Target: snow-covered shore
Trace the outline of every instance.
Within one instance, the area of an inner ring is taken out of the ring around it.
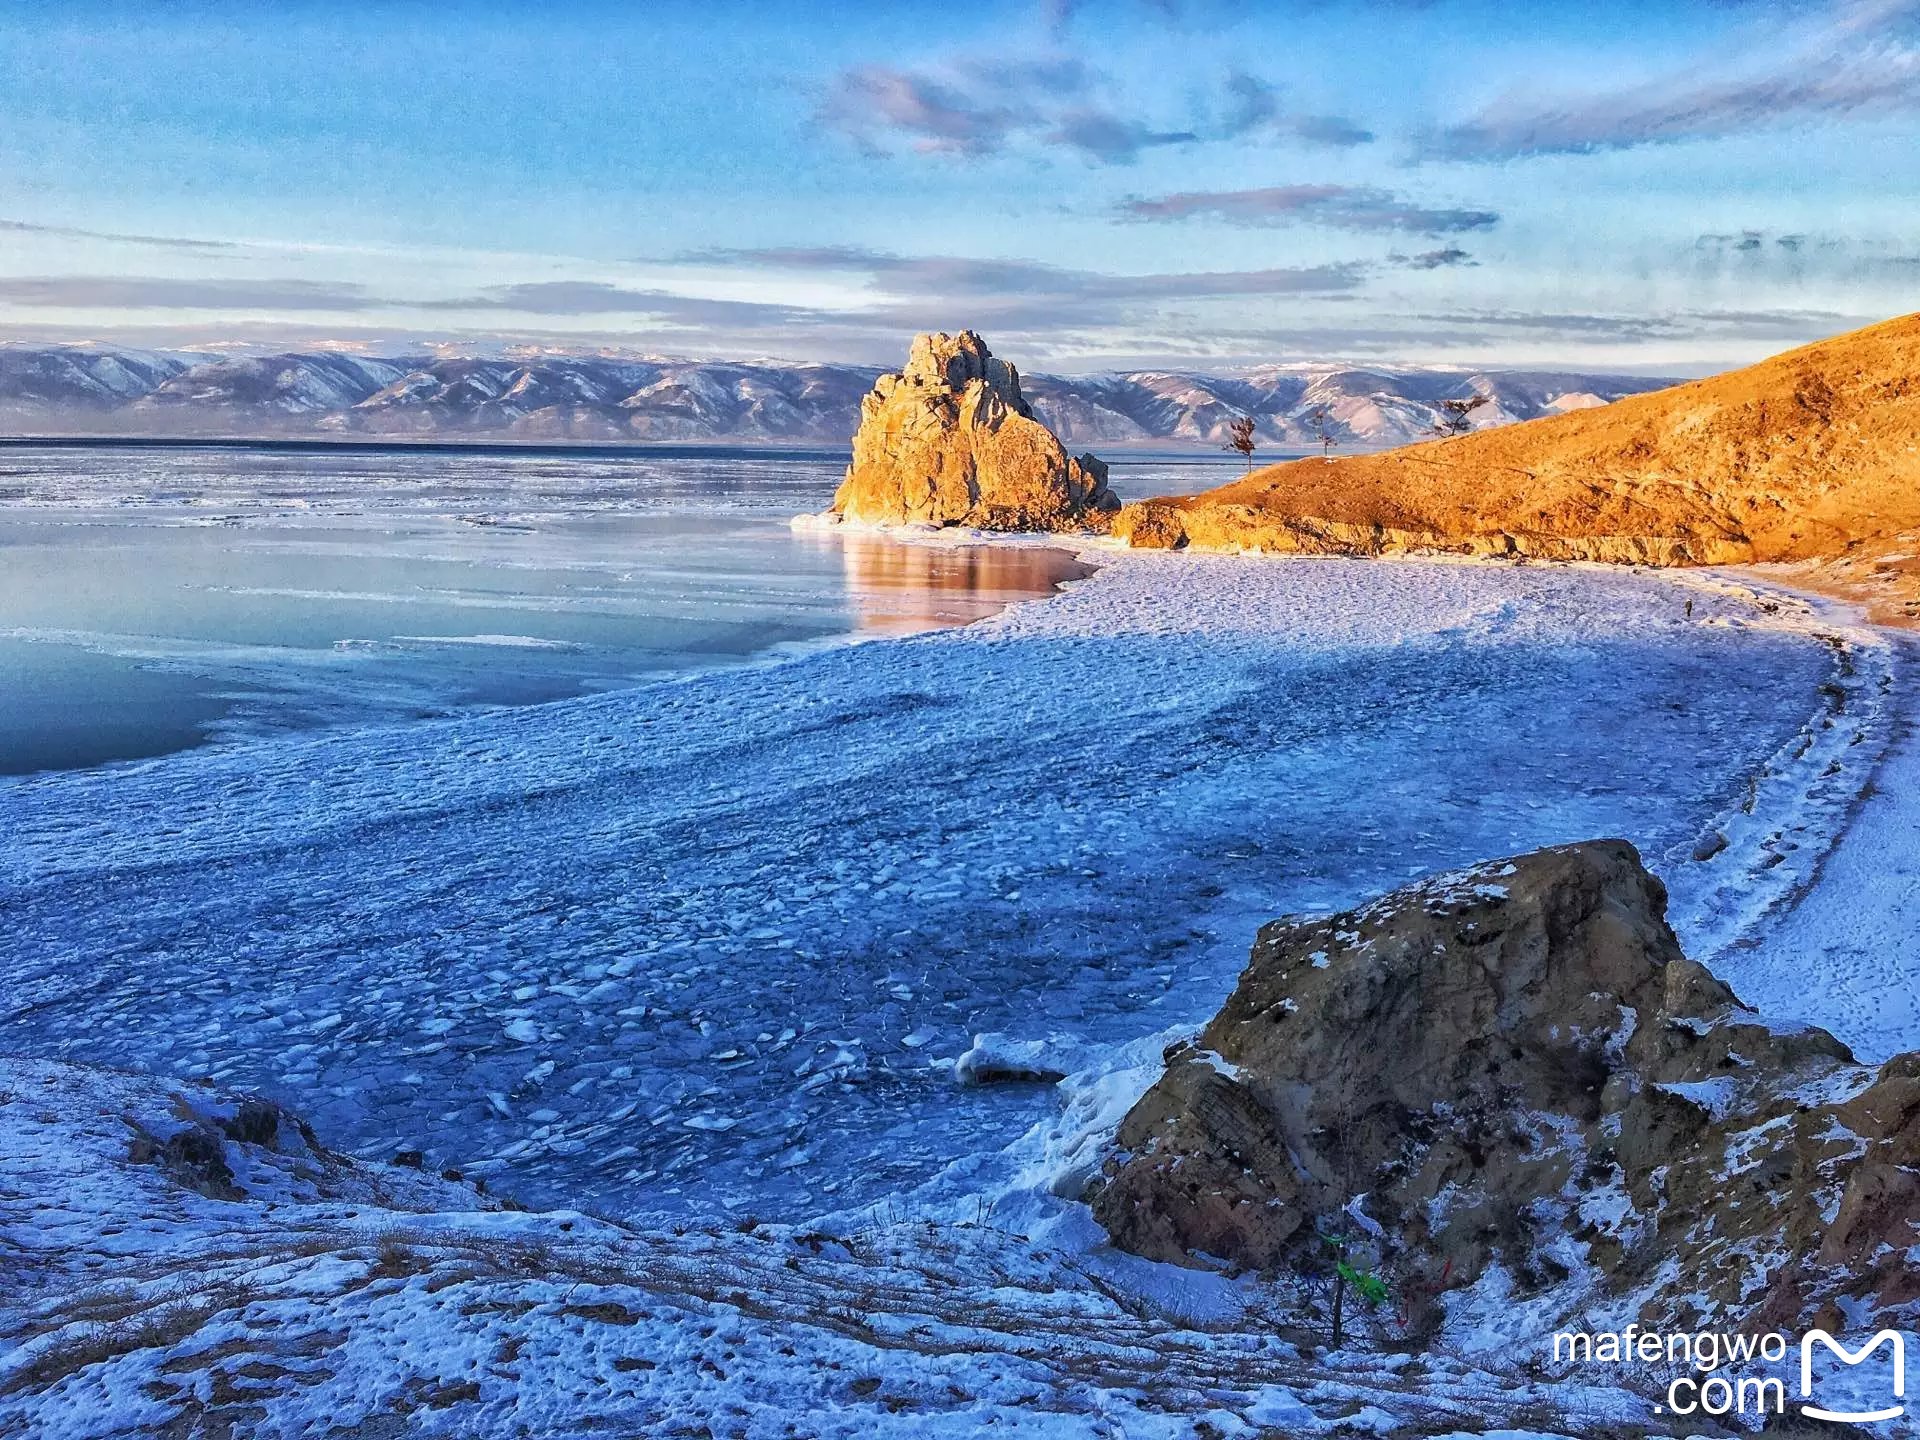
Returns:
[[[0,1059],[0,1193],[9,1197],[10,1289],[0,1313],[0,1434],[79,1440],[164,1434],[562,1436],[589,1434],[868,1437],[997,1435],[1187,1440],[1202,1421],[1218,1436],[1335,1434],[1417,1425],[1423,1435],[1550,1423],[1570,1434],[1646,1414],[1644,1402],[1611,1386],[1543,1383],[1442,1356],[1314,1355],[1282,1314],[1253,1311],[1204,1323],[1124,1295],[1068,1255],[992,1224],[876,1220],[849,1231],[757,1223],[645,1230],[572,1212],[504,1213],[459,1183],[327,1155],[282,1124],[272,1140],[224,1138],[224,1161],[248,1198],[215,1198],[178,1183],[186,1164],[129,1163],[129,1134],[167,1132],[188,1120],[219,1135],[238,1107],[220,1094],[92,1069]]]
[[[1895,634],[1887,642],[1902,647],[1904,660],[1885,676],[1885,745],[1844,827],[1817,857],[1808,885],[1767,926],[1720,955],[1716,968],[1750,1003],[1767,1013],[1798,1018],[1828,1029],[1846,1041],[1862,1059],[1874,1062],[1920,1046],[1920,731],[1920,684],[1912,662],[1917,648],[1912,636]]]
[[[770,1434],[798,1406],[831,1433],[974,1433],[990,1414],[1011,1433],[1177,1435],[1211,1407],[1223,1435],[1273,1423],[1310,1434],[1371,1405],[1393,1423],[1520,1419],[1539,1391],[1446,1364],[1410,1409],[1282,1342],[1242,1294],[1098,1254],[1072,1194],[1104,1131],[1152,1075],[1161,1038],[1212,1013],[1264,919],[1342,906],[1418,873],[1566,840],[1624,834],[1668,882],[1682,942],[1765,1008],[1785,1005],[1875,1056],[1919,1039],[1888,997],[1912,993],[1886,857],[1913,865],[1911,786],[1858,799],[1878,766],[1913,766],[1905,653],[1840,612],[1717,577],[1565,567],[1122,554],[1064,594],[968,627],[617,694],[400,728],[301,737],[0,785],[0,893],[13,925],[0,956],[0,1052],[129,1067],[269,1092],[315,1122],[324,1141],[374,1158],[413,1148],[521,1198],[634,1218],[674,1212],[686,1233],[556,1216],[421,1221],[388,1208],[263,1216],[158,1194],[42,1181],[20,1140],[7,1238],[72,1245],[6,1317],[7,1360],[74,1295],[128,1263],[125,1245],[83,1237],[128,1215],[150,1242],[138,1312],[247,1230],[325,1221],[304,1258],[281,1245],[259,1314],[240,1308],[150,1354],[76,1372],[68,1402],[135,1395],[167,1355],[206,1354],[190,1395],[204,1405],[220,1347],[267,1319],[316,1335],[351,1306],[359,1358],[266,1408],[285,1434],[346,1395],[445,1395],[467,1433],[494,1433],[511,1395],[537,1395],[555,1419],[732,1416],[741,1434]],[[70,1116],[119,1106],[80,1071],[14,1068],[5,1124],[73,1158]],[[951,1069],[979,1032],[1061,1040],[1063,1086],[962,1087]],[[505,1274],[472,1253],[479,1232],[548,1256],[549,1272]],[[799,1244],[832,1276],[807,1303],[774,1300]],[[1183,1346],[1267,1356],[1232,1376],[1180,1369]],[[639,1314],[638,1275],[667,1267],[643,1322],[580,1320],[579,1305]],[[418,1263],[381,1259],[376,1234],[405,1227]],[[1837,952],[1810,986],[1806,932]],[[866,1236],[861,1253],[796,1239],[812,1233]],[[566,1271],[551,1253],[587,1241],[603,1249]],[[865,1305],[874,1323],[854,1335],[830,1316]],[[1597,1396],[1568,1396],[1576,1414],[1619,1416]],[[411,1232],[439,1225],[469,1232],[442,1247]],[[1159,1401],[1137,1376],[1178,1372]]]

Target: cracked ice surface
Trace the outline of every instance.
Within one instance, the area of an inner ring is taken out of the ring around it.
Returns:
[[[953,1161],[995,1152],[1056,1107],[1045,1088],[957,1086],[950,1067],[977,1031],[1118,1043],[1210,1015],[1236,976],[1257,923],[1282,913],[1352,904],[1416,873],[1555,842],[1622,834],[1674,885],[1676,917],[1708,913],[1743,850],[1696,865],[1692,848],[1817,715],[1833,649],[1802,625],[1769,623],[1741,593],[1598,569],[1128,554],[1066,593],[961,630],[853,645],[780,665],[408,726],[302,735],[0,783],[0,1050],[215,1078],[282,1097],[333,1143],[376,1155],[419,1146],[529,1200],[625,1212],[844,1208],[919,1184]]]

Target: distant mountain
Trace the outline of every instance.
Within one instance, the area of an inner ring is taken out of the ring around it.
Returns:
[[[856,426],[860,399],[882,370],[849,365],[549,356],[537,358],[371,357],[326,351],[252,357],[92,346],[0,346],[0,431],[22,434],[226,435],[248,437],[383,437],[607,442],[680,441],[846,443]],[[1490,401],[1471,416],[1477,429],[1597,405],[1673,382],[1620,375],[1299,365],[1262,367],[1231,375],[1152,370],[1065,377],[1032,374],[1022,381],[1038,415],[1070,445],[1225,442],[1229,420],[1250,414],[1268,445],[1307,445],[1318,439],[1314,413],[1325,409],[1342,444],[1370,448],[1397,444],[1431,434],[1442,399],[1482,394]]]
[[[1261,367],[1235,375],[1217,376],[1191,372],[1145,371],[1075,377],[1024,376],[1024,386],[1039,416],[1068,444],[1161,441],[1226,442],[1228,422],[1243,414],[1256,418],[1256,434],[1267,442],[1293,446],[1318,442],[1317,411],[1330,416],[1330,431],[1344,444],[1370,448],[1396,445],[1432,436],[1444,399],[1483,395],[1489,402],[1471,414],[1476,430],[1609,403],[1626,395],[1662,388],[1673,380],[1601,374],[1302,365]]]

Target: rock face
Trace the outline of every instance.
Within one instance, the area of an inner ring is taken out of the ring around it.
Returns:
[[[1092,1208],[1120,1247],[1157,1259],[1247,1267],[1325,1266],[1325,1234],[1370,1235],[1384,1276],[1405,1294],[1469,1286],[1496,1267],[1555,1316],[1594,1306],[1673,1325],[1734,1318],[1778,1325],[1913,1309],[1920,1292],[1920,1053],[1863,1068],[1834,1036],[1805,1026],[1769,1026],[1680,949],[1664,918],[1665,891],[1625,841],[1603,841],[1543,851],[1401,890],[1353,913],[1264,926],[1234,995],[1193,1044],[1169,1052],[1167,1071],[1126,1117]]]
[[[1107,486],[1107,467],[1091,455],[1069,458],[1057,438],[1032,416],[1014,367],[992,356],[977,333],[916,335],[904,371],[881,376],[862,403],[852,462],[834,500],[833,511],[853,521],[884,524],[966,525],[985,529],[1058,531],[1098,527],[1119,504]]]
[[[1898,568],[1920,534],[1920,314],[1896,319],[1775,357],[1752,367],[1612,404],[1378,454],[1285,463],[1200,495],[1128,504],[1115,521],[1114,532],[1138,546],[1366,555],[1423,551],[1656,564],[1795,562],[1836,567],[1828,581],[1852,580],[1894,607],[1920,593],[1920,577]]]

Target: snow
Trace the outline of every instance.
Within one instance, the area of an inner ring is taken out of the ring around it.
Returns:
[[[163,1135],[188,1118],[215,1125],[238,1107],[221,1093],[87,1068],[0,1058],[0,1193],[32,1198],[0,1214],[0,1242],[23,1244],[0,1306],[0,1431],[64,1440],[197,1429],[268,1436],[390,1432],[397,1416],[459,1436],[605,1433],[849,1437],[1017,1435],[1094,1440],[1187,1440],[1204,1414],[1223,1435],[1281,1422],[1299,1437],[1351,1433],[1355,1420],[1385,1431],[1586,1416],[1626,1423],[1646,1415],[1645,1403],[1610,1388],[1525,1382],[1435,1354],[1416,1384],[1372,1353],[1306,1356],[1262,1315],[1194,1324],[1127,1299],[1065,1255],[991,1224],[877,1218],[844,1233],[754,1222],[649,1230],[568,1211],[515,1214],[460,1182],[316,1152],[283,1125],[273,1144],[224,1143],[243,1197],[211,1200],[128,1158],[129,1125]]]
[[[1746,792],[1707,828],[1706,834],[1727,839],[1727,848],[1695,863],[1705,871],[1731,866],[1739,882],[1700,887],[1685,906],[1676,902],[1673,919],[1693,958],[1717,969],[1739,989],[1742,967],[1721,962],[1756,943],[1761,929],[1807,895],[1834,840],[1846,829],[1872,771],[1902,728],[1907,707],[1895,687],[1906,684],[1901,646],[1894,636],[1861,623],[1846,607],[1795,595],[1753,590],[1709,573],[1680,572],[1679,580],[1709,593],[1745,595],[1773,622],[1796,629],[1830,647],[1835,670],[1820,692],[1822,700],[1796,734],[1749,776]]]
[[[1698,1107],[1717,1123],[1725,1119],[1738,1097],[1738,1087],[1731,1077],[1721,1076],[1706,1080],[1691,1082],[1658,1082],[1653,1088],[1673,1095]]]
[[[1860,1059],[1876,1063],[1920,1045],[1920,986],[1913,977],[1920,968],[1920,742],[1911,719],[1920,709],[1913,670],[1903,663],[1889,678],[1883,702],[1899,716],[1897,737],[1871,776],[1871,787],[1835,844],[1818,853],[1816,881],[1777,922],[1747,945],[1721,955],[1716,968],[1746,1001],[1771,1017],[1794,1017],[1827,1029],[1849,1043]],[[1911,660],[1911,641],[1901,641],[1902,658]]]
[[[1042,1038],[1021,1040],[999,1033],[976,1034],[972,1043],[954,1063],[954,1078],[967,1085],[1013,1080],[1059,1081],[1074,1070],[1086,1068],[1087,1047],[1073,1035],[1053,1034]]]
[[[393,638],[398,641],[440,645],[514,649],[576,649],[583,648],[572,642],[542,637],[508,634],[480,633],[468,635],[397,635]]]
[[[1639,1415],[1631,1393],[1544,1388],[1436,1355],[1419,1386],[1390,1384],[1376,1355],[1306,1357],[1281,1338],[1259,1286],[1111,1253],[1079,1201],[1124,1113],[1228,991],[1261,922],[1347,908],[1414,875],[1457,868],[1462,901],[1499,900],[1497,856],[1598,835],[1626,835],[1668,882],[1682,942],[1765,1010],[1785,995],[1868,1054],[1913,1037],[1896,997],[1912,992],[1910,897],[1881,883],[1913,833],[1907,653],[1843,614],[1723,580],[1565,567],[1100,553],[1094,578],[972,626],[529,708],[270,740],[0,783],[2,1049],[135,1073],[0,1061],[0,1191],[34,1197],[0,1232],[55,1268],[7,1308],[0,1366],[24,1365],[82,1324],[64,1306],[138,1252],[138,1308],[177,1306],[180,1285],[249,1284],[184,1337],[111,1355],[43,1391],[34,1433],[85,1435],[92,1416],[145,1428],[262,1364],[304,1376],[273,1391],[276,1433],[406,1405],[458,1415],[459,1433],[498,1434],[507,1423],[658,1433],[722,1416],[751,1436],[805,1413],[819,1434],[1186,1435],[1202,1413],[1223,1433],[1536,1423],[1554,1435]],[[349,1166],[353,1205],[316,1193],[312,1157],[249,1157],[244,1184],[278,1207],[203,1200],[128,1162],[121,1113],[167,1117],[180,1097],[143,1070],[271,1093],[361,1158],[424,1149],[427,1173]],[[1464,1300],[1519,1344],[1537,1319],[1488,1277]],[[551,1213],[501,1214],[429,1177],[448,1165]],[[1055,1084],[959,1085],[955,1078],[1016,1061]],[[1807,935],[1825,935],[1830,970],[1806,987]],[[0,1430],[35,1402],[0,1382]],[[380,1274],[383,1234],[416,1258]],[[1711,830],[1730,842],[1707,862],[1692,857]]]

